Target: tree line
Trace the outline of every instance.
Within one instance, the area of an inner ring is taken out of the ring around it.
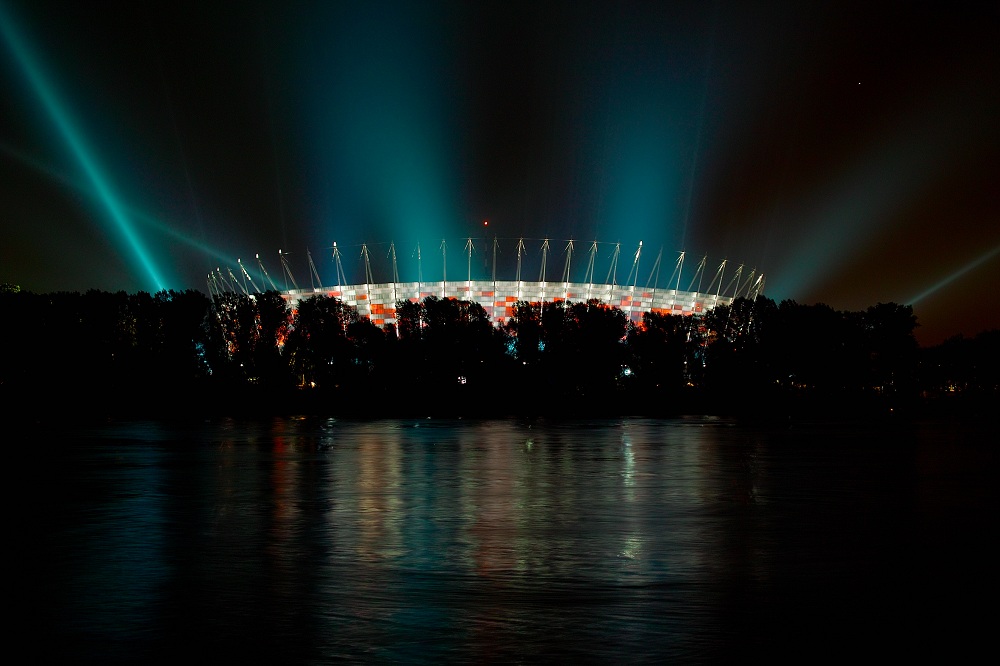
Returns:
[[[972,339],[956,338],[934,348],[920,349],[913,334],[918,322],[910,307],[887,302],[859,311],[837,311],[825,305],[740,299],[697,317],[648,313],[634,323],[623,310],[594,301],[567,303],[515,303],[510,321],[497,327],[479,304],[449,298],[397,303],[396,324],[380,328],[338,299],[320,295],[301,301],[293,312],[277,291],[249,296],[230,292],[211,298],[198,291],[38,293],[1,289],[0,389],[7,409],[94,414],[326,413],[347,416],[451,415],[457,416],[642,414],[657,417],[699,412],[779,418],[795,413],[838,415],[886,414],[957,405],[976,411],[992,409],[1000,392],[1000,331],[988,331]]]

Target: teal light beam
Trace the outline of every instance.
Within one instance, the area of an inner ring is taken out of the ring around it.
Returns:
[[[989,251],[975,259],[922,292],[918,294],[909,301],[910,306],[915,304],[927,297],[931,295],[1000,254],[1000,244]]]
[[[228,255],[183,233],[149,213],[138,209],[133,206],[123,203],[123,207],[133,220],[140,222],[144,225],[183,243],[190,247],[203,253],[218,261],[228,261]],[[91,198],[98,196],[91,189],[51,167],[0,142],[0,151],[6,154],[57,183]]]
[[[61,102],[54,86],[49,82],[27,43],[18,33],[4,7],[0,4],[0,31],[10,50],[54,125],[74,156],[106,210],[115,227],[130,248],[153,284],[156,292],[165,289],[164,282],[153,262],[127,217],[111,186],[88,147],[81,132],[77,128],[65,106]]]

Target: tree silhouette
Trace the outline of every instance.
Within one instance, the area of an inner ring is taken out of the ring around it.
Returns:
[[[630,329],[628,340],[628,366],[632,376],[631,382],[634,393],[652,398],[667,399],[677,399],[686,388],[698,386],[702,379],[702,332],[699,320],[693,317],[649,312],[644,314],[641,324]]]
[[[178,292],[172,290],[159,292],[153,296],[159,323],[159,349],[157,366],[158,374],[169,384],[184,386],[202,382],[210,375],[205,353],[210,342],[206,323],[211,301],[202,293],[194,290]]]
[[[268,291],[254,296],[228,292],[217,295],[213,301],[213,319],[221,334],[221,340],[213,336],[215,341],[224,347],[211,356],[216,363],[227,370],[221,374],[232,379],[238,378],[244,382],[278,388],[287,386],[293,381],[281,353],[289,331],[291,315],[287,304],[278,292]]]
[[[260,409],[288,409],[293,392],[310,409],[374,413],[449,412],[454,414],[547,413],[554,395],[571,406],[612,411],[636,410],[659,415],[678,409],[747,414],[791,414],[806,411],[845,415],[888,412],[914,406],[921,395],[925,405],[944,408],[960,401],[970,413],[994,413],[1000,394],[1000,331],[985,332],[974,339],[955,338],[935,348],[919,350],[914,335],[916,320],[911,307],[883,302],[858,312],[763,298],[736,300],[698,317],[647,313],[639,325],[632,325],[624,311],[601,303],[515,303],[508,324],[496,328],[483,308],[474,302],[434,298],[396,303],[397,325],[381,329],[338,299],[318,295],[300,302],[292,314],[280,293],[205,295],[195,291],[54,293],[41,295],[9,288],[0,290],[0,387],[5,403],[39,409],[52,404],[100,413],[174,407],[200,399],[208,408],[226,410],[250,396]],[[319,387],[317,391],[287,391],[294,385]]]
[[[288,339],[287,351],[294,374],[305,385],[332,388],[347,379],[354,357],[348,337],[348,327],[358,321],[357,309],[346,305],[339,299],[322,295],[317,295],[299,302]]]
[[[868,308],[861,317],[865,337],[864,342],[871,355],[868,382],[869,387],[881,395],[897,397],[911,394],[915,384],[916,353],[918,347],[914,333],[917,323],[911,307],[892,303],[880,303]]]

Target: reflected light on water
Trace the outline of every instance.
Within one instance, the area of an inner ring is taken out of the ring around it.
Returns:
[[[207,657],[230,659],[242,655],[288,663],[339,660],[423,662],[585,659],[643,661],[732,658],[754,645],[791,654],[793,644],[834,641],[834,628],[846,626],[861,637],[888,611],[922,625],[938,616],[928,600],[916,604],[909,591],[930,561],[938,565],[964,498],[995,499],[996,491],[952,453],[944,456],[936,443],[940,434],[897,433],[876,447],[869,432],[758,430],[710,420],[557,422],[382,421],[369,423],[315,419],[278,419],[260,422],[218,421],[191,426],[107,425],[70,436],[50,465],[58,490],[37,524],[47,526],[39,557],[48,581],[40,597],[59,634],[52,654],[128,660],[181,654],[180,645],[204,644]],[[945,460],[960,484],[928,483],[928,460]],[[977,470],[988,467],[996,454],[969,446]]]

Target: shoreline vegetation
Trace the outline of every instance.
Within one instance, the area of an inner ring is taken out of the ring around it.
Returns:
[[[635,324],[619,309],[598,303],[515,304],[513,318],[497,327],[477,303],[435,298],[397,304],[397,325],[380,329],[338,299],[320,295],[301,302],[293,313],[277,291],[249,296],[230,292],[211,298],[199,291],[136,293],[91,291],[36,294],[5,285],[1,292],[0,396],[6,414],[41,420],[74,418],[320,415],[348,418],[415,417],[671,417],[702,413],[777,424],[794,419],[893,420],[930,417],[991,418],[1000,403],[1000,330],[985,331],[973,338],[956,337],[934,347],[919,348],[913,333],[918,324],[911,307],[888,303],[853,312],[787,301],[739,299],[697,317],[648,314]]]

